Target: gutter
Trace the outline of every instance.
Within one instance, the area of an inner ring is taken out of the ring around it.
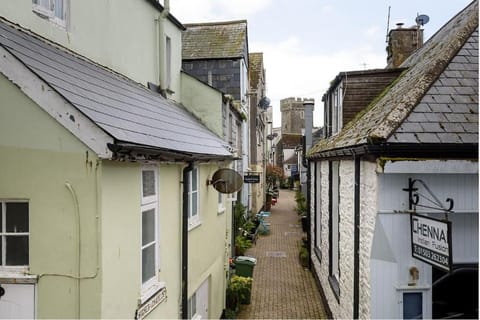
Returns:
[[[366,156],[370,155],[373,156],[406,157],[431,158],[450,159],[478,159],[478,143],[464,143],[460,144],[456,143],[433,144],[427,143],[417,143],[413,144],[405,143],[381,143],[379,144],[364,144],[353,146],[347,146],[343,148],[325,150],[307,156],[309,161],[330,158],[352,157],[361,155]]]
[[[189,208],[188,199],[188,194],[190,183],[189,178],[189,174],[193,169],[193,162],[189,162],[187,166],[183,170],[183,197],[182,220],[182,233],[181,256],[182,256],[181,263],[182,268],[181,277],[181,313],[182,319],[188,319],[188,212]]]

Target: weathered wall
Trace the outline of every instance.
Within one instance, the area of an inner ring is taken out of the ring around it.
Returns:
[[[42,18],[32,10],[32,0],[5,1],[0,8],[0,15],[38,34],[91,59],[98,63],[123,74],[147,86],[148,81],[159,85],[159,26],[156,20],[161,13],[146,1],[130,1],[126,0],[106,1],[87,0],[77,1],[67,1],[70,5],[69,16],[67,20],[67,28],[62,28]],[[169,97],[180,102],[181,36],[181,31],[170,22],[166,22],[164,30],[165,34],[172,39],[172,82],[171,89],[176,93]]]
[[[329,188],[328,169],[328,161],[322,161],[320,171],[320,182],[321,193],[316,195],[312,194],[312,209],[316,200],[315,197],[321,197],[317,214],[321,221],[321,246],[312,255],[313,266],[322,286],[330,309],[334,318],[353,318],[354,244],[354,160],[342,160],[339,169],[340,180],[339,227],[339,244],[340,248],[339,261],[340,277],[339,281],[340,293],[338,301],[328,280],[330,259],[329,254],[329,203],[328,192]],[[376,206],[376,163],[361,162],[361,199],[360,208],[361,212],[360,251],[360,318],[369,318],[370,306],[369,287],[370,275],[369,271],[370,251],[375,222]],[[313,178],[311,184],[315,183]],[[312,247],[316,247],[313,242]]]
[[[192,76],[182,72],[182,90],[181,94],[182,98],[182,104],[208,127],[212,131],[222,138],[226,138],[223,135],[223,122],[222,109],[223,101],[221,92],[203,83]]]
[[[38,276],[36,288],[38,318],[76,318],[78,308],[83,318],[100,318],[100,275],[98,271],[96,222],[97,210],[97,159],[94,153],[40,108],[7,79],[0,74],[0,200],[26,200],[29,204],[29,273]],[[78,230],[80,222],[81,260],[79,262],[78,241]],[[79,265],[81,275],[92,279],[77,280]],[[82,290],[80,298],[77,291],[79,282]],[[71,186],[72,193],[68,190],[67,185]]]

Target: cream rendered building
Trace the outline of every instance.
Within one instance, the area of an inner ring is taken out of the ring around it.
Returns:
[[[155,1],[134,1],[23,0],[3,3],[0,9],[0,48],[2,55],[0,63],[0,176],[1,243],[0,284],[6,292],[0,303],[0,317],[45,318],[177,318],[191,316],[219,318],[224,307],[232,205],[206,182],[218,168],[229,167],[232,157],[220,135],[212,132],[214,125],[205,120],[210,130],[181,105],[184,78],[181,72],[181,33],[184,26]],[[194,86],[198,90],[196,104],[222,103],[222,97]],[[148,86],[161,92],[167,99],[152,90]],[[182,214],[187,222],[182,225]]]

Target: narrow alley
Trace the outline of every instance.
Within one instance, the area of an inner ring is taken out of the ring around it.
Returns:
[[[251,304],[242,306],[241,312],[237,315],[239,319],[263,319],[267,318],[296,319],[323,319],[327,317],[314,277],[310,271],[301,266],[299,259],[299,250],[303,234],[298,215],[294,210],[295,206],[294,191],[281,190],[277,204],[272,207],[270,216],[266,220],[271,223],[269,235],[260,236],[254,246],[247,251],[245,255],[257,258],[257,263],[254,269]]]

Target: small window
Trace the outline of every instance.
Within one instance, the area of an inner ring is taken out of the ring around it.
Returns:
[[[165,87],[167,89],[171,89],[171,85],[172,65],[172,53],[171,38],[167,36],[165,40],[165,47],[166,53],[165,51],[166,57],[166,67],[165,65],[166,71],[166,77],[165,82],[166,80]]]
[[[404,292],[403,295],[403,319],[423,319],[423,298],[421,292]]]
[[[188,301],[188,315],[187,313],[188,319],[193,319],[195,316],[197,312],[196,307],[197,302],[196,301],[196,291]]]
[[[199,199],[198,172],[198,168],[194,167],[192,171],[189,172],[189,190],[188,194],[189,206],[188,210],[189,224],[190,228],[194,227],[200,223],[199,214]]]
[[[13,202],[7,201],[5,202],[0,202],[0,255],[1,259],[0,264],[1,267],[27,267],[29,264],[29,206],[28,202]]]
[[[157,189],[158,179],[158,175],[156,167],[152,166],[146,166],[142,168],[142,192],[141,215],[141,264],[142,268],[141,273],[142,287],[143,291],[147,289],[157,282],[158,259],[157,255],[158,249],[158,236],[157,232],[158,214],[158,193]]]
[[[33,11],[45,18],[55,23],[64,27],[66,26],[66,0],[32,0],[33,7]]]

